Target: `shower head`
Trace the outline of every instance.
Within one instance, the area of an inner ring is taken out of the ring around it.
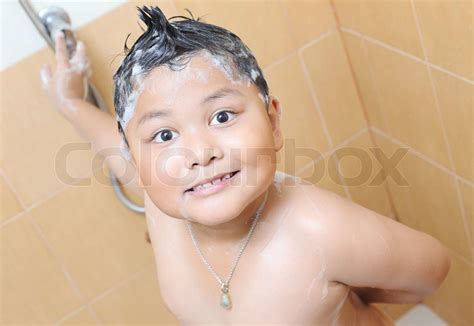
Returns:
[[[55,41],[55,37],[58,32],[63,32],[64,34],[69,54],[69,57],[71,57],[76,48],[76,37],[71,27],[71,21],[67,12],[63,9],[59,7],[52,6],[48,6],[40,11],[38,15],[48,34],[53,44]]]

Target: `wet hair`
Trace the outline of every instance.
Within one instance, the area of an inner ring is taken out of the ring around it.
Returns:
[[[177,70],[186,66],[183,60],[189,59],[200,51],[205,50],[214,56],[224,58],[227,64],[241,76],[249,79],[257,88],[263,99],[266,108],[268,108],[268,85],[253,53],[242,41],[237,35],[221,27],[203,22],[194,18],[193,14],[188,10],[191,18],[180,16],[174,16],[167,19],[158,6],[144,7],[137,7],[140,19],[146,24],[147,28],[129,50],[127,46],[128,34],[124,47],[125,57],[120,66],[114,75],[114,103],[117,122],[119,130],[128,148],[128,143],[125,136],[126,126],[133,112],[137,95],[134,91],[137,76],[142,79],[155,68],[164,65],[173,70]]]

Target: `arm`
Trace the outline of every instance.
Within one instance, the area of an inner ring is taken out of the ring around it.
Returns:
[[[143,189],[139,186],[138,179],[138,174],[135,166],[121,155],[119,150],[122,137],[117,130],[117,123],[113,116],[106,112],[101,111],[96,107],[88,102],[78,99],[70,102],[69,107],[75,109],[69,115],[68,119],[83,139],[91,143],[93,152],[105,158],[108,166],[111,171],[117,178],[120,182],[122,186],[130,190],[143,200]]]
[[[56,72],[52,74],[50,69],[46,64],[41,71],[41,75],[44,88],[53,105],[60,114],[72,124],[83,139],[91,143],[93,152],[105,158],[110,170],[118,179],[123,186],[131,190],[141,198],[143,198],[143,190],[138,183],[138,174],[134,166],[119,154],[119,147],[122,140],[117,128],[117,124],[113,116],[100,110],[95,106],[84,100],[86,98],[87,82],[90,74],[88,62],[83,44],[79,42],[75,54],[69,59],[64,39],[59,32],[56,36]],[[125,173],[123,168],[125,164]]]
[[[410,303],[418,302],[438,288],[446,276],[450,268],[450,258],[447,249],[436,239],[429,235],[410,228],[400,223],[323,189],[314,187],[309,191],[314,192],[312,198],[318,198],[324,217],[328,238],[323,242],[327,252],[327,274],[330,281],[350,285],[365,302]],[[321,223],[319,219],[314,219],[316,223]]]

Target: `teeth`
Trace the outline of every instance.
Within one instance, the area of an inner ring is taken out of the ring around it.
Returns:
[[[209,186],[217,184],[221,182],[230,178],[231,177],[231,173],[230,173],[221,178],[213,180],[212,182],[204,183],[206,184],[199,185],[195,187],[193,187],[193,191],[198,191],[204,188],[208,188]]]

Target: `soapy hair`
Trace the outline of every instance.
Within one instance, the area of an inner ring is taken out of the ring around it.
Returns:
[[[203,22],[194,18],[193,14],[188,10],[191,18],[180,16],[174,16],[167,19],[158,6],[144,7],[137,7],[140,19],[145,23],[147,28],[130,49],[127,45],[128,35],[124,45],[124,51],[126,55],[120,66],[113,77],[115,86],[114,93],[114,103],[119,132],[121,133],[127,147],[129,147],[125,136],[126,128],[135,108],[137,93],[136,88],[143,78],[155,68],[164,65],[173,70],[178,70],[186,65],[183,61],[189,59],[200,51],[207,51],[214,57],[223,58],[230,69],[237,71],[241,78],[245,77],[257,87],[266,108],[268,109],[268,85],[253,53],[242,41],[237,35],[221,27]]]

